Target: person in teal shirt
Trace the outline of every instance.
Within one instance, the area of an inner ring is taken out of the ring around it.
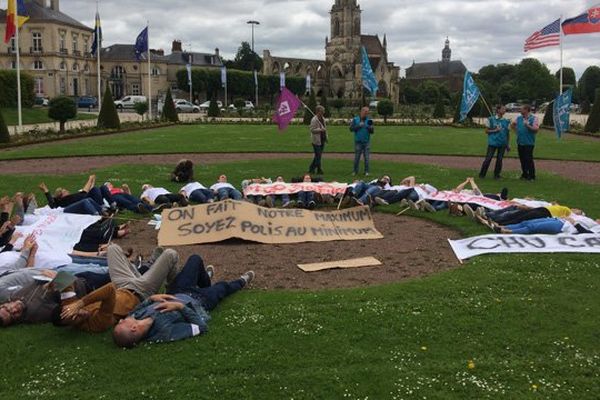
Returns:
[[[354,175],[358,175],[360,160],[364,154],[365,172],[365,176],[369,176],[370,141],[372,133],[374,135],[374,127],[373,120],[369,118],[369,107],[363,107],[361,110],[360,115],[354,118],[353,119],[350,126],[350,131],[354,133],[355,150],[354,167],[353,171]]]
[[[481,168],[479,176],[481,178],[485,178],[487,174],[490,165],[495,154],[497,154],[494,176],[495,179],[500,179],[503,166],[503,158],[506,152],[510,151],[509,142],[510,144],[510,120],[504,118],[507,109],[502,105],[498,105],[496,108],[496,115],[489,118],[486,130],[486,134],[488,135],[488,143],[487,154]]]
[[[521,115],[512,123],[512,127],[516,130],[519,156],[522,170],[521,180],[535,181],[536,177],[536,173],[534,157],[534,152],[536,141],[536,137],[539,130],[539,122],[538,118],[531,114],[531,107],[528,105],[524,105],[521,111]]]

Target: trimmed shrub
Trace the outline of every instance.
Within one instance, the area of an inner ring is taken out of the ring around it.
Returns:
[[[115,129],[119,130],[121,125],[119,116],[115,106],[112,94],[108,85],[107,84],[106,90],[102,99],[101,109],[99,114],[97,124],[97,128],[104,129]]]
[[[585,127],[585,131],[591,133],[598,133],[600,130],[600,89],[596,89],[596,95],[594,103],[589,115],[587,123]]]
[[[147,113],[149,109],[149,105],[148,102],[140,102],[134,104],[134,108],[135,112],[143,118],[143,116]]]
[[[547,107],[544,116],[542,124],[542,126],[549,127],[554,127],[553,113],[554,107],[554,103],[550,103]]]
[[[0,70],[0,107],[12,108],[17,106],[17,87],[16,70]],[[32,76],[25,72],[21,71],[21,84],[22,106],[28,108],[33,106],[35,98],[34,89],[34,80]]]
[[[331,116],[331,112],[329,106],[327,97],[325,94],[325,92],[323,92],[323,93],[320,100],[320,105],[324,107],[325,108],[324,117],[326,118],[330,118]]]
[[[312,114],[314,113],[317,106],[317,102],[316,97],[314,91],[311,91],[307,106],[309,107],[304,110],[303,124],[308,125],[310,125],[312,119],[314,115]]]
[[[392,101],[386,99],[378,102],[377,107],[377,113],[382,116],[383,116],[385,124],[386,122],[387,124],[387,119],[388,117],[393,115],[394,110],[394,106],[392,102]]]
[[[332,101],[332,107],[336,109],[338,112],[338,114],[343,107],[344,109],[345,104],[344,99],[338,98],[337,98]]]
[[[442,96],[440,95],[437,100],[433,112],[432,117],[438,119],[442,119],[446,117],[446,112],[444,102]]]
[[[65,96],[61,96],[53,98],[49,103],[48,116],[52,119],[59,122],[60,126],[59,132],[63,134],[65,130],[65,124],[68,120],[76,118],[77,114],[77,107],[73,99]]]
[[[9,143],[10,141],[10,133],[6,124],[3,116],[1,112],[0,113],[0,143]]]
[[[171,89],[169,88],[166,95],[164,104],[161,116],[161,120],[165,121],[174,122],[178,122],[179,120],[178,115],[175,108],[174,103],[171,92]]]
[[[207,116],[210,117],[215,118],[220,116],[220,111],[217,100],[213,99],[210,102],[208,111],[207,112]]]

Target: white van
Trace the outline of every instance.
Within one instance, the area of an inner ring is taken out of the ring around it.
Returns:
[[[147,98],[144,96],[126,96],[121,99],[114,102],[115,106],[118,110],[127,109],[133,109],[136,103],[140,103],[147,102]]]

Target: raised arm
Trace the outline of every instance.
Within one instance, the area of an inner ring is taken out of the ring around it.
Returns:
[[[45,196],[49,207],[54,209],[55,207],[56,209],[56,204],[53,197],[50,194],[47,185],[43,182],[38,185],[38,187],[41,189]]]
[[[83,191],[87,193],[88,192],[95,186],[96,179],[96,175],[90,175],[85,185],[82,190]]]

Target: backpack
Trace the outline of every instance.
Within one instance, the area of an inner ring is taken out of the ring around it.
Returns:
[[[179,161],[174,170],[171,174],[171,181],[176,182],[185,183],[193,181],[193,174],[194,176],[193,169],[194,165],[192,161],[187,159],[184,159]]]

